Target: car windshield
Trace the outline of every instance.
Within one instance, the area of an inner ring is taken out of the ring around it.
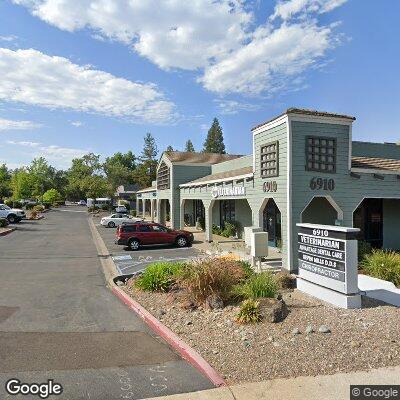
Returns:
[[[4,204],[2,206],[1,204],[1,209],[8,210],[12,209],[8,206]]]

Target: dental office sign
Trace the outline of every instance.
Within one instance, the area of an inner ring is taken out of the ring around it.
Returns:
[[[246,188],[243,186],[234,186],[232,187],[214,187],[211,191],[211,195],[213,198],[224,197],[228,197],[245,196],[246,194]]]
[[[301,223],[296,225],[299,227],[298,238],[298,256],[299,278],[318,285],[347,295],[358,293],[358,275],[357,266],[358,262],[357,249],[357,235],[360,229],[337,226],[319,225],[313,224]]]

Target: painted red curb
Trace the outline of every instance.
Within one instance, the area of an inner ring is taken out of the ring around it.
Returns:
[[[16,230],[16,228],[10,228],[6,231],[0,232],[0,236],[4,236],[9,234]]]
[[[214,368],[197,352],[189,346],[173,332],[169,328],[164,325],[137,302],[134,300],[121,289],[118,287],[113,287],[112,290],[115,295],[127,305],[141,318],[160,336],[166,340],[173,348],[179,352],[182,357],[206,376],[216,387],[226,386],[226,383]]]

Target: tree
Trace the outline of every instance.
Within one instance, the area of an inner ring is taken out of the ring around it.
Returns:
[[[110,157],[107,157],[103,165],[104,172],[111,189],[112,193],[114,193],[117,187],[122,184],[129,184],[134,183],[134,175],[136,167],[136,158],[132,152],[130,150],[125,154],[119,152]]]
[[[53,179],[55,174],[55,168],[49,165],[45,158],[40,157],[32,160],[31,164],[27,168],[28,173],[31,175],[34,182],[34,189],[31,196],[37,198],[41,197],[45,191],[51,188]]]
[[[11,196],[11,194],[12,194],[10,185],[11,181],[11,174],[8,169],[6,165],[7,164],[4,164],[0,165],[0,199]]]
[[[169,144],[166,150],[168,152],[170,152],[174,151],[173,147],[170,145]]]
[[[135,177],[135,181],[142,187],[146,187],[151,185],[151,183],[156,177],[157,159],[156,159],[158,152],[154,137],[148,132],[144,138],[144,145],[140,159],[139,157],[140,163],[136,170]]]
[[[43,201],[49,203],[53,204],[54,203],[61,200],[61,194],[55,189],[54,188],[47,190],[43,195]]]
[[[93,175],[85,178],[82,184],[82,188],[87,198],[92,198],[94,199],[102,197],[106,197],[110,192],[110,187],[105,177],[98,175]]]
[[[185,151],[188,152],[195,152],[195,149],[191,140],[189,139],[188,139],[185,145]]]
[[[217,118],[214,118],[212,125],[208,132],[207,137],[205,141],[203,151],[206,152],[224,154],[226,153],[225,148],[222,129]]]
[[[88,188],[86,184],[88,178],[94,175],[102,172],[102,166],[100,162],[100,156],[93,153],[89,153],[80,158],[73,159],[71,168],[67,172],[68,185],[66,191],[68,198],[72,200],[77,200],[86,198]]]
[[[13,200],[17,200],[26,199],[34,197],[34,193],[37,187],[37,183],[34,175],[29,173],[25,168],[21,168],[14,171],[11,178],[10,186],[12,190],[12,196]]]

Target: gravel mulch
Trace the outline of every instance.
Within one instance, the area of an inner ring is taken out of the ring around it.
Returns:
[[[239,308],[235,306],[229,306],[221,310],[206,310],[202,308],[192,311],[182,309],[178,303],[168,303],[168,294],[140,292],[125,286],[124,290],[204,357],[230,383],[257,381],[283,377],[312,376],[371,369],[380,367],[400,365],[400,312],[398,308],[363,298],[363,309],[353,310],[337,309],[312,298],[296,290],[286,292],[282,295],[289,308],[289,314],[283,322],[277,323],[262,322],[249,325],[240,325],[234,320]],[[330,333],[318,332],[322,325],[329,329]],[[306,333],[312,328],[314,332]]]

